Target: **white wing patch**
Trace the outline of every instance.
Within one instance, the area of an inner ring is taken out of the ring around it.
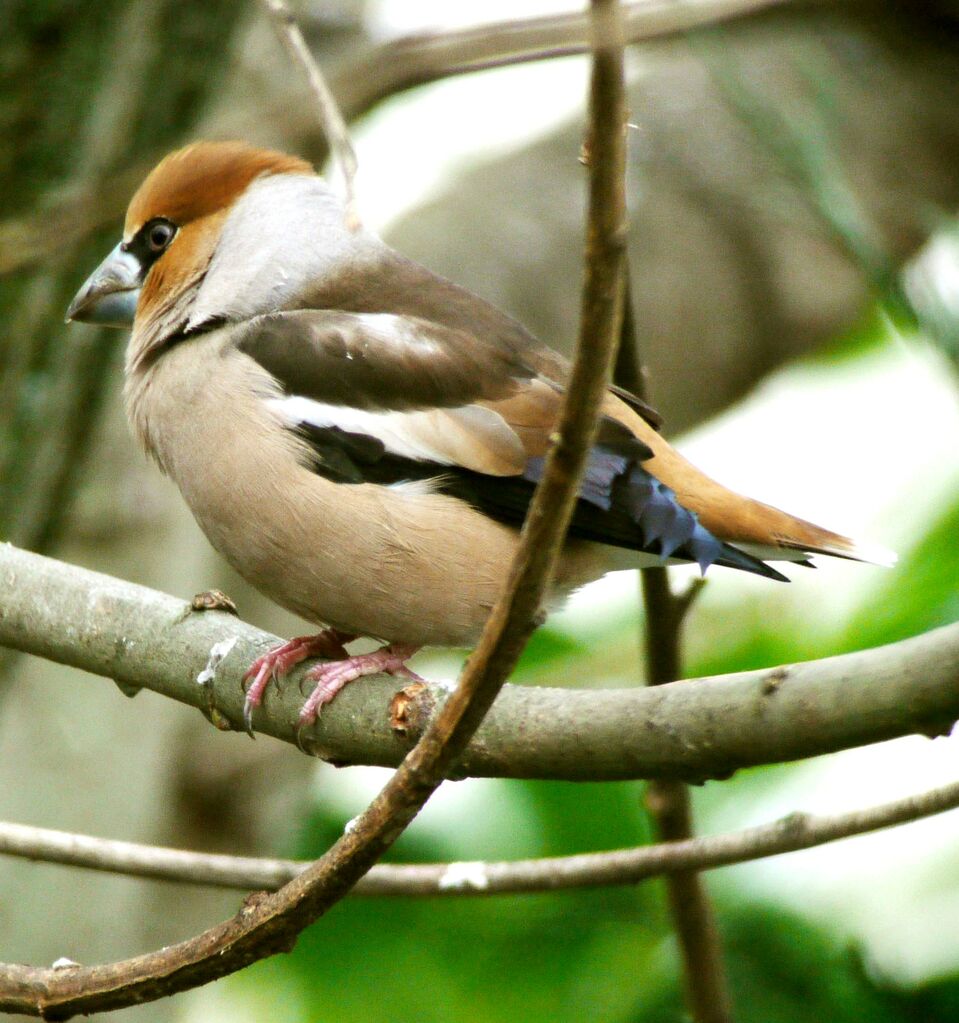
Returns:
[[[320,428],[337,428],[345,432],[375,437],[392,454],[414,460],[461,467],[492,475],[514,475],[522,472],[527,458],[520,439],[498,413],[483,406],[474,405],[445,409],[414,410],[409,412],[387,411],[372,411],[324,403],[300,395],[266,399],[266,404],[289,425],[307,424]]]
[[[393,346],[399,346],[415,350],[420,356],[441,355],[444,350],[437,342],[422,332],[418,325],[405,316],[387,313],[355,313],[350,316],[351,321],[362,328],[363,332],[371,339],[378,343]],[[348,354],[347,358],[353,357]]]

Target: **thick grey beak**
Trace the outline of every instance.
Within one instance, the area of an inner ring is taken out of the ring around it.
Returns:
[[[66,320],[118,327],[130,327],[133,322],[143,276],[141,264],[135,256],[118,245],[88,278],[72,301],[66,315]]]

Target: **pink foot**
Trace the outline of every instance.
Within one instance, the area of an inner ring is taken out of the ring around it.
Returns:
[[[243,683],[249,681],[244,704],[244,719],[248,733],[253,736],[252,719],[253,710],[262,702],[263,695],[270,681],[283,676],[303,660],[313,657],[335,658],[334,664],[350,658],[344,646],[356,637],[331,628],[316,635],[297,637],[269,651],[254,661],[243,677]]]
[[[393,675],[399,675],[418,681],[424,681],[405,664],[417,651],[418,647],[401,644],[392,644],[370,653],[347,657],[343,659],[324,663],[309,669],[305,676],[316,684],[299,715],[298,730],[314,722],[321,708],[333,699],[336,694],[349,683],[360,677],[383,672]]]

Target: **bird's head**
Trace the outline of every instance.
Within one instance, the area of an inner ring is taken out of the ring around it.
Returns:
[[[273,177],[297,178],[310,191],[320,184],[311,166],[300,158],[238,142],[199,142],[169,154],[151,171],[133,197],[127,211],[122,240],[85,282],[69,307],[66,319],[122,327],[132,326],[145,352],[172,334],[196,326],[201,287],[216,256],[219,263],[251,263],[249,249],[256,248],[254,234],[283,233],[282,213],[267,195],[247,209],[243,230],[232,232],[243,236],[230,254],[222,252],[225,233],[254,184]],[[221,314],[231,302],[224,290],[242,290],[241,274],[221,274],[219,294],[205,296],[201,318]]]

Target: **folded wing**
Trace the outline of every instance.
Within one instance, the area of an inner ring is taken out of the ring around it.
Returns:
[[[369,483],[388,486],[416,482],[465,502],[489,517],[513,524],[521,524],[541,475],[562,402],[562,386],[532,369],[518,355],[459,331],[413,317],[328,310],[302,310],[261,316],[236,330],[235,345],[276,379],[281,392],[263,398],[284,424],[308,442],[314,471],[344,484]],[[704,570],[713,562],[779,579],[785,578],[760,560],[720,540],[644,465],[654,457],[650,447],[623,423],[605,414],[587,464],[570,530],[572,536],[652,554],[697,562]]]

